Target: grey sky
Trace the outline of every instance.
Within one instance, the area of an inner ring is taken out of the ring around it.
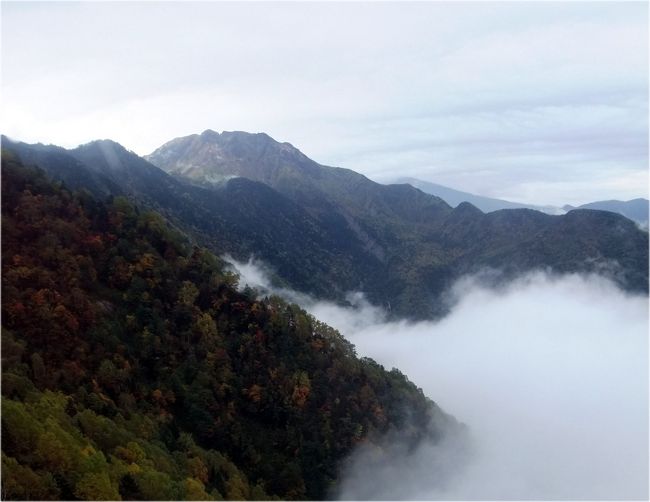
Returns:
[[[98,138],[111,138],[144,155],[169,139],[207,129],[263,131],[281,141],[289,141],[318,162],[351,168],[381,182],[404,174],[485,195],[541,204],[581,203],[599,199],[648,197],[648,6],[645,2],[359,3],[2,3],[2,60],[3,132],[18,139],[72,146]]]

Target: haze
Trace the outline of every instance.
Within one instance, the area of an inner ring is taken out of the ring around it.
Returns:
[[[471,445],[468,457],[458,450],[467,446],[451,440],[441,445],[425,445],[407,456],[398,445],[383,444],[391,460],[377,465],[375,454],[359,449],[352,457],[339,494],[340,499],[431,499],[544,500],[648,499],[648,298],[628,296],[603,277],[575,275],[551,278],[542,272],[526,276],[498,290],[469,278],[459,282],[450,294],[455,305],[450,315],[438,322],[384,322],[382,311],[369,305],[358,293],[349,297],[355,308],[343,308],[271,287],[267,272],[258,263],[238,264],[243,273],[241,282],[256,285],[298,301],[317,317],[336,327],[355,344],[359,355],[372,357],[388,368],[397,367],[449,413],[469,426]]]
[[[381,182],[408,175],[483,195],[536,204],[575,205],[596,200],[648,197],[648,5],[644,2],[484,2],[378,3],[78,2],[2,2],[2,69],[3,133],[23,141],[53,143],[69,147],[95,139],[112,138],[142,156],[172,138],[211,129],[265,132],[280,141],[289,141],[318,162],[353,169]]]

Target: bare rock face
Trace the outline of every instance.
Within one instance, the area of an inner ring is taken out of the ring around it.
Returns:
[[[208,129],[202,133],[174,139],[159,148],[144,158],[169,173],[184,176],[195,181],[213,183],[235,175],[271,184],[277,180],[282,170],[305,169],[313,168],[316,164],[289,143],[279,143],[264,133],[253,134],[239,131],[217,133]]]

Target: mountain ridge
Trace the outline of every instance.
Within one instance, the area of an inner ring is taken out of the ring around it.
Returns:
[[[648,199],[642,198],[637,198],[626,201],[614,200],[605,200],[588,203],[576,207],[567,205],[562,208],[568,210],[583,209],[592,209],[612,212],[620,214],[638,223],[641,227],[648,228],[649,212],[649,203]]]
[[[484,212],[490,212],[502,209],[532,209],[537,210],[551,214],[562,214],[561,209],[553,206],[543,206],[520,203],[478,195],[451,188],[443,185],[410,177],[402,177],[392,181],[395,183],[404,183],[409,184],[427,193],[440,197],[453,207],[463,202],[469,202]]]
[[[211,156],[213,142],[223,142],[225,136],[210,131],[172,141],[173,150],[157,149],[157,158],[166,158],[166,169],[173,172],[175,163],[197,163],[187,156],[199,150],[198,158],[207,158],[219,183],[206,182],[204,171],[194,171],[194,177],[170,174],[123,148],[107,153],[97,144],[67,151],[52,147],[52,157],[40,147],[5,142],[3,148],[38,162],[54,177],[83,188],[61,159],[104,182],[102,194],[111,194],[111,186],[160,212],[199,241],[219,254],[229,253],[243,261],[253,255],[265,262],[288,287],[322,298],[344,302],[348,291],[363,291],[373,304],[391,308],[391,316],[415,319],[437,317],[448,309],[440,295],[461,275],[475,273],[486,267],[499,269],[508,277],[536,268],[548,268],[560,273],[603,269],[596,263],[617,262],[621,272],[613,278],[624,288],[647,293],[647,236],[624,217],[598,211],[579,210],[572,216],[552,216],[528,210],[505,210],[484,214],[468,205],[453,209],[441,199],[407,185],[382,185],[348,169],[324,167],[300,154],[282,155],[286,147],[266,135],[228,134],[218,156]],[[121,174],[108,169],[114,152],[125,171]],[[177,146],[185,141],[191,148],[185,150]],[[251,161],[262,153],[263,162]]]
[[[455,207],[462,202],[469,202],[484,212],[491,212],[503,209],[532,209],[554,215],[559,215],[577,209],[594,209],[618,213],[646,228],[648,227],[648,199],[642,198],[631,199],[627,201],[611,200],[596,201],[576,206],[566,204],[562,207],[547,205],[543,206],[520,203],[478,195],[458,190],[442,185],[410,177],[404,177],[394,180],[394,183],[407,183],[427,193],[440,197],[451,206]]]
[[[444,223],[458,217],[447,203],[438,196],[427,200],[422,190],[412,190],[410,184],[380,186],[357,173],[348,176],[349,171],[320,165],[310,160],[310,167],[319,166],[321,171],[316,173],[313,184],[292,178],[289,185],[282,176],[270,176],[264,165],[248,166],[247,176],[269,184],[277,190],[304,205],[309,205],[309,199],[324,199],[333,204],[334,208],[368,234],[377,238],[378,245],[386,256],[390,255],[389,249],[397,245],[405,255],[411,253],[408,243],[415,233],[426,242],[435,243],[440,235],[440,229],[445,227],[448,232],[444,236],[457,231],[467,236],[467,245],[470,239],[465,231]],[[174,164],[185,162],[196,153],[197,164],[205,157],[206,144],[194,143],[192,151],[185,150],[181,152],[166,151],[167,142],[147,158],[169,172],[174,172]],[[485,221],[496,222],[512,227],[513,222],[518,221],[520,225],[545,223],[548,228],[562,226],[548,222],[553,220],[535,218],[521,219],[516,214],[524,209],[516,209],[515,213],[504,215],[490,215]],[[213,158],[202,167],[222,175],[243,175],[242,171],[232,170],[231,159]],[[610,220],[603,216],[582,214],[579,218],[592,225],[599,217],[603,223]],[[379,214],[384,224],[379,236],[375,232],[377,223],[368,215]],[[206,173],[195,172],[185,178],[195,181]],[[551,236],[539,234],[536,238],[534,233],[525,237],[526,240],[548,238]],[[376,199],[381,199],[382,204],[392,200],[390,207],[377,208]],[[538,256],[541,265],[553,265],[543,258],[549,253],[543,252],[542,256]],[[466,262],[460,268],[470,273],[475,268]],[[529,267],[535,260],[525,258],[517,260]],[[298,172],[298,166],[283,166],[285,171]],[[390,226],[391,217],[400,220],[396,226]],[[209,140],[220,143],[220,135],[214,135]],[[363,201],[361,214],[355,211],[359,206],[359,200]],[[491,225],[496,233],[502,232],[498,225]],[[532,247],[541,251],[550,245]],[[497,239],[506,247],[504,236]],[[165,163],[159,160],[164,151]],[[279,170],[277,164],[272,171],[276,174]],[[556,250],[553,254],[558,257],[562,254]],[[239,133],[241,138],[245,138],[247,133]],[[368,199],[365,192],[372,193]],[[480,217],[475,211],[474,219]],[[517,232],[523,237],[521,228]],[[429,266],[434,264],[428,258]],[[561,265],[562,269],[572,267]],[[487,260],[492,264],[493,257]],[[476,229],[480,235],[482,229]],[[523,249],[530,249],[527,244]],[[418,254],[424,252],[419,248]]]

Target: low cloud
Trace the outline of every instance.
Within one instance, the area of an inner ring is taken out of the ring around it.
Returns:
[[[386,322],[381,310],[368,304],[360,294],[350,295],[352,307],[344,308],[300,295],[297,301],[315,316],[340,330],[357,348],[358,355],[371,357],[388,368],[397,367],[445,410],[468,426],[469,443],[452,438],[439,444],[426,444],[408,454],[399,444],[384,443],[382,457],[363,447],[350,456],[338,495],[340,499],[551,499],[648,499],[648,299],[629,295],[601,276],[570,275],[559,277],[533,273],[496,289],[469,277],[458,282],[449,294],[456,302],[450,314],[438,322]],[[250,261],[245,279],[270,284],[266,273]]]
[[[247,261],[243,262],[235,259],[228,254],[222,257],[239,276],[239,285],[240,291],[247,287],[256,289],[261,296],[270,295],[277,295],[289,301],[297,304],[311,313],[318,319],[338,329],[344,334],[366,329],[370,326],[380,325],[386,321],[387,316],[384,310],[369,303],[363,294],[359,292],[351,292],[346,296],[347,308],[330,302],[320,301],[310,295],[277,285],[274,280],[275,274],[273,270],[262,262],[252,257]]]

